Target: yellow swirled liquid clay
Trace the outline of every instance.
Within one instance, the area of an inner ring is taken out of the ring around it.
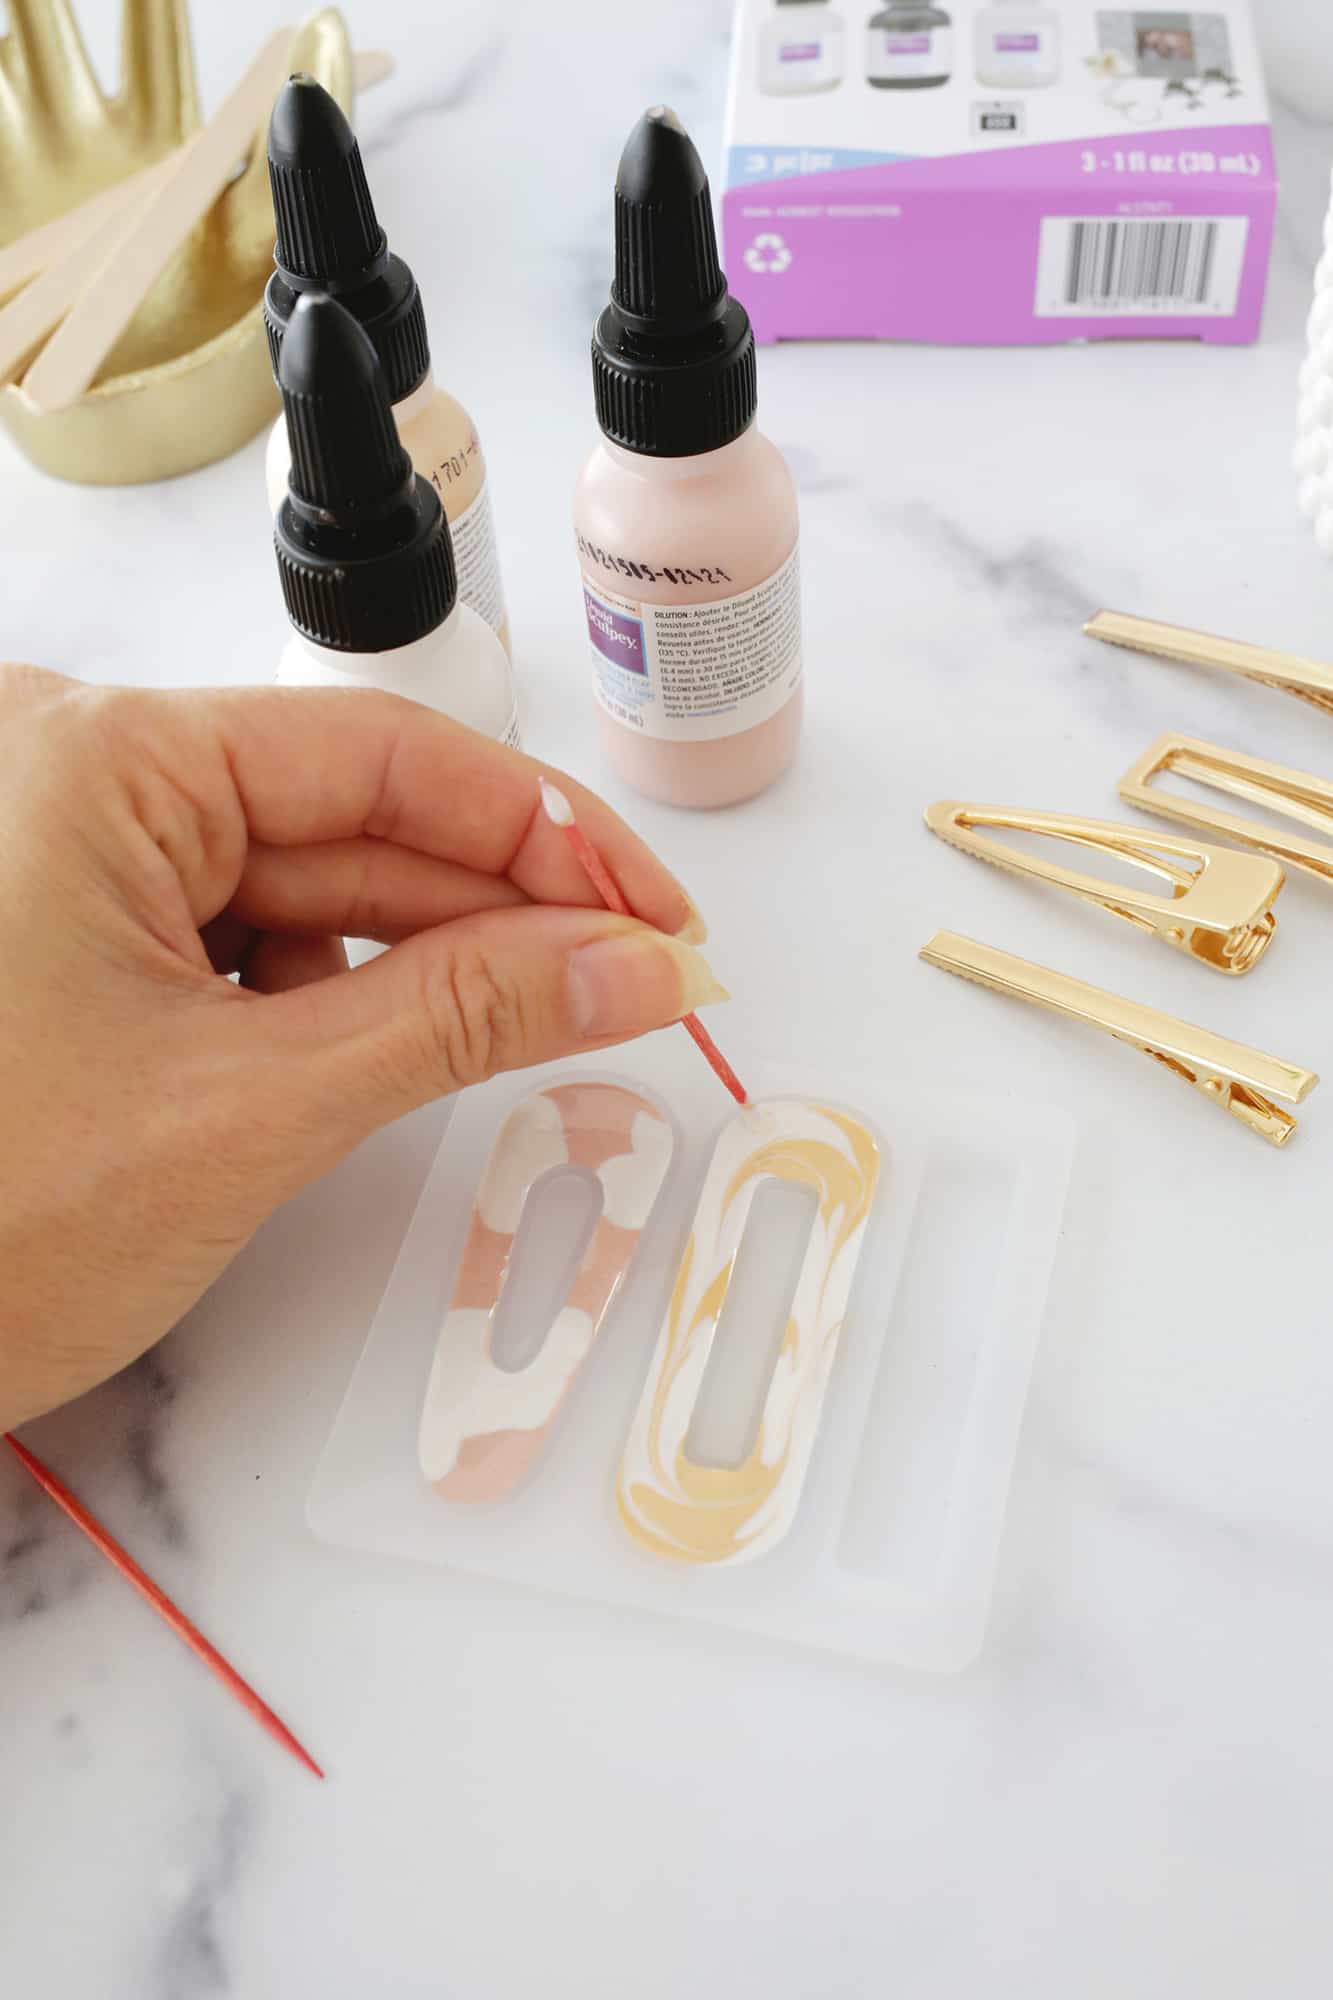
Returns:
[[[796,1513],[848,1298],[878,1180],[880,1155],[872,1132],[848,1113],[795,1097],[748,1106],[723,1129],[710,1162],[647,1381],[633,1421],[620,1469],[617,1498],[621,1523],[642,1549],[683,1563],[717,1565],[752,1560],[780,1543]],[[755,1192],[766,1178],[810,1188],[818,1199],[786,1327],[751,1452],[736,1466],[702,1465],[686,1453],[687,1436]]]

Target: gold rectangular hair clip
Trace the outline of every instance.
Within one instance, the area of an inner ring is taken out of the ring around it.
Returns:
[[[1296,696],[1328,712],[1333,712],[1333,665],[1288,653],[1119,612],[1101,610],[1084,624],[1084,634],[1128,649],[1187,664],[1215,667]]]
[[[957,934],[941,931],[919,953],[929,964],[1006,995],[1028,1001],[1108,1034],[1152,1057],[1275,1146],[1283,1146],[1296,1128],[1296,1120],[1271,1101],[1274,1096],[1290,1103],[1300,1103],[1319,1082],[1314,1073],[1153,1009]]]
[[[1244,974],[1258,961],[1274,935],[1276,921],[1271,905],[1286,880],[1282,868],[1270,858],[1077,816],[986,807],[942,800],[926,809],[926,824],[942,839],[966,853],[1088,900],[1211,968],[1230,975]],[[1168,887],[1165,894],[1102,880],[1028,852],[994,836],[993,829],[1049,837],[1129,863]]]
[[[1247,844],[1282,862],[1333,882],[1333,782],[1177,733],[1167,733],[1139,758],[1119,782],[1120,797],[1143,810]],[[1316,841],[1270,827],[1258,821],[1210,807],[1206,803],[1153,785],[1152,780],[1167,772],[1253,804],[1324,834],[1327,841]]]

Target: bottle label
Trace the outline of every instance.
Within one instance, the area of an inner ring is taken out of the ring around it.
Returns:
[[[869,29],[867,74],[871,80],[892,80],[922,77],[944,77],[949,73],[952,59],[952,30],[941,28],[913,30]]]
[[[798,688],[802,673],[798,552],[797,548],[765,582],[743,593],[702,603],[656,604],[614,593],[584,577],[584,601],[599,703],[614,719],[646,736],[679,741],[718,739],[753,727],[776,713]]]
[[[987,74],[999,85],[1008,78],[1023,82],[1038,77],[1044,68],[1054,74],[1053,51],[1050,37],[1038,29],[1019,31],[1005,29],[994,31],[985,38],[982,60]]]
[[[459,598],[496,631],[504,624],[506,614],[488,486],[484,480],[474,500],[449,523],[457,574]]]

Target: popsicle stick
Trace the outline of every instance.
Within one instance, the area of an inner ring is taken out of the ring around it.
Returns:
[[[154,185],[170,174],[181,153],[178,147],[151,165],[126,177],[0,248],[0,301],[7,298],[81,246],[95,240],[129,202],[147,197]],[[367,50],[353,54],[354,89],[359,96],[375,88],[396,73],[396,60],[388,50]]]
[[[91,271],[103,256],[104,233],[100,230],[71,244],[64,256],[35,278],[0,311],[0,386],[13,380],[26,358],[52,330],[59,325],[87,286]],[[113,221],[124,214],[126,206],[134,208],[133,202],[114,212]],[[136,213],[146,205],[147,195],[138,202]]]
[[[249,149],[287,71],[292,29],[286,26],[269,37],[248,69],[205,126],[193,135],[177,156],[176,169],[116,234],[86,288],[23,378],[23,390],[37,410],[49,412],[67,407],[85,391],[169,257],[209,208],[231,178],[238,157]]]
[[[174,151],[152,165],[126,177],[0,248],[0,298],[5,298],[94,239],[133,201],[145,199],[155,185],[169,172],[178,151]]]
[[[353,57],[353,80],[355,93],[360,94],[376,87],[394,74],[397,66],[395,58],[389,51],[381,50],[357,51]]]
[[[4,1439],[31,1477],[117,1570],[275,1740],[318,1778],[323,1779],[324,1772],[270,1707],[190,1621],[41,1459],[11,1433],[4,1433]]]

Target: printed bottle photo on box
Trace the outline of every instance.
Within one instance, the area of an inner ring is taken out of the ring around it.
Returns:
[[[919,89],[944,85],[952,71],[952,27],[950,15],[941,8],[914,0],[891,0],[870,16],[866,39],[866,78],[877,89]]]
[[[1060,18],[1054,6],[1030,4],[1030,0],[997,0],[977,13],[974,31],[976,82],[995,89],[1036,88],[1055,83],[1060,73]]]
[[[774,0],[738,0],[726,132],[723,246],[725,269],[761,343],[790,338],[889,338],[941,343],[1040,343],[1104,337],[1171,337],[1240,344],[1258,337],[1278,190],[1268,109],[1248,0],[1223,0],[1208,10],[1101,8],[1072,0],[987,0],[981,5],[890,0],[863,16],[864,60],[850,55],[840,89],[823,93],[765,87]]]
[[[774,0],[775,11],[762,25],[759,40],[759,91],[771,95],[803,94],[833,89],[842,81],[845,62],[845,33],[843,17],[825,0]]]

